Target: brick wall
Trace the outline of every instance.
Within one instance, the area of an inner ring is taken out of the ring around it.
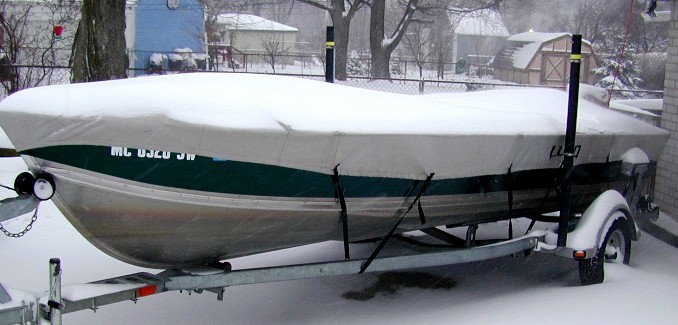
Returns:
[[[666,73],[663,108],[661,126],[663,128],[671,131],[671,136],[663,153],[658,164],[657,177],[655,191],[656,202],[661,206],[662,210],[674,216],[678,216],[678,1],[672,1],[672,10],[669,37],[668,58],[666,68]]]

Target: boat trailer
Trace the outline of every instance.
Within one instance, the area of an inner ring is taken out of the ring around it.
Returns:
[[[428,229],[423,232],[445,241],[450,245],[419,245],[417,250],[407,254],[374,258],[366,268],[369,258],[232,270],[229,263],[222,262],[198,267],[182,269],[169,269],[156,274],[143,272],[82,284],[61,285],[61,261],[56,257],[49,261],[50,288],[48,294],[31,301],[15,302],[0,283],[0,325],[19,324],[37,324],[49,320],[49,324],[61,325],[63,314],[89,309],[95,311],[102,306],[125,301],[134,301],[147,296],[171,291],[208,292],[215,293],[218,300],[223,300],[228,287],[249,284],[295,280],[373,272],[379,272],[468,263],[506,256],[528,255],[532,252],[548,253],[579,260],[580,279],[583,285],[603,282],[602,261],[615,260],[628,263],[630,240],[638,238],[639,233],[631,217],[628,203],[620,193],[612,190],[603,193],[582,215],[575,230],[569,233],[567,247],[557,247],[557,232],[549,230],[535,230],[517,238],[498,241],[475,240],[476,227],[469,226],[465,240],[437,228]],[[401,236],[393,236],[407,243],[412,242]],[[616,235],[614,243],[608,239]],[[459,248],[460,241],[465,247]]]
[[[50,324],[60,325],[62,314],[89,309],[95,311],[101,306],[126,301],[136,301],[143,297],[170,291],[184,291],[202,293],[206,291],[215,293],[218,300],[222,301],[228,287],[241,285],[342,275],[358,274],[367,259],[358,259],[235,270],[230,270],[230,264],[224,263],[187,269],[169,269],[156,274],[143,272],[82,284],[61,285],[61,262],[57,257],[49,260],[50,287],[49,294],[38,298],[33,302],[14,305],[9,308],[3,307],[3,303],[10,302],[11,298],[0,284],[0,325],[19,324],[38,324],[49,319]],[[543,248],[540,243],[544,242],[546,234],[541,231],[500,243],[462,249],[434,249],[439,251],[375,258],[364,273],[400,270],[424,267],[466,263],[537,250]]]

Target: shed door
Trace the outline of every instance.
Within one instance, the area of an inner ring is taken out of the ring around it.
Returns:
[[[542,61],[541,83],[547,85],[567,85],[569,82],[569,74],[570,66],[569,53],[567,54],[544,53]],[[583,55],[580,66],[580,83],[588,83],[589,81],[590,57],[587,55]]]
[[[569,58],[569,54],[564,55],[561,53],[556,54],[554,53],[543,53],[541,75],[541,83],[548,85],[566,85],[568,82]]]

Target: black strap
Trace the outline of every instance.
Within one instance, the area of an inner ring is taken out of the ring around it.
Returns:
[[[507,175],[508,199],[509,224],[508,230],[509,232],[508,237],[509,235],[509,239],[513,239],[513,227],[512,223],[513,213],[513,208],[514,200],[513,196],[512,179],[512,164],[508,169]]]
[[[412,195],[421,181],[419,180],[415,180],[412,185],[408,190],[403,196],[403,197],[408,198]]]
[[[549,187],[546,192],[539,205],[536,209],[536,213],[540,213],[540,212],[544,207],[546,201],[550,196],[551,192],[554,191],[556,195],[556,197],[560,197],[560,193],[558,189],[559,186],[557,178],[554,181],[553,186]],[[531,222],[526,231],[526,234],[530,232],[536,224],[537,220],[533,218]]]
[[[605,162],[606,170],[607,188],[608,190],[611,189],[610,181],[611,169],[610,158],[610,154],[608,154],[606,158],[606,164]]]
[[[418,211],[421,223],[423,226],[426,222],[425,215],[423,209],[421,205],[421,204],[420,200],[417,204],[418,206]]]
[[[343,191],[339,179],[338,168],[338,164],[334,169],[334,174],[330,176],[334,185],[335,194],[335,198],[339,199],[341,210],[340,215],[343,228],[343,240],[345,256],[345,260],[350,260],[349,237],[348,230],[347,207]]]
[[[359,273],[364,273],[364,272],[378,255],[388,241],[393,235],[404,218],[412,209],[416,203],[418,203],[421,196],[426,190],[432,179],[435,173],[431,173],[427,178],[422,186],[419,191],[413,202],[409,206],[408,208],[399,219],[397,223],[392,227],[388,234],[384,237],[375,250],[362,265]]]

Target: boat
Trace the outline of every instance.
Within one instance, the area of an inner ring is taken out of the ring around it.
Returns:
[[[540,88],[497,90],[435,95],[401,95],[283,76],[230,73],[196,73],[146,77],[90,83],[47,86],[20,91],[0,102],[0,124],[35,176],[56,190],[52,200],[74,227],[98,249],[127,263],[152,268],[184,267],[329,240],[358,241],[385,236],[392,228],[397,233],[443,226],[465,226],[557,211],[560,203],[556,189],[563,180],[563,148],[567,109],[567,94],[561,90]],[[657,161],[669,136],[668,132],[585,100],[580,100],[574,171],[567,177],[573,181],[572,199],[575,212],[583,209],[608,188],[624,191],[631,179],[622,171],[622,156],[632,150],[642,150],[653,163]]]

